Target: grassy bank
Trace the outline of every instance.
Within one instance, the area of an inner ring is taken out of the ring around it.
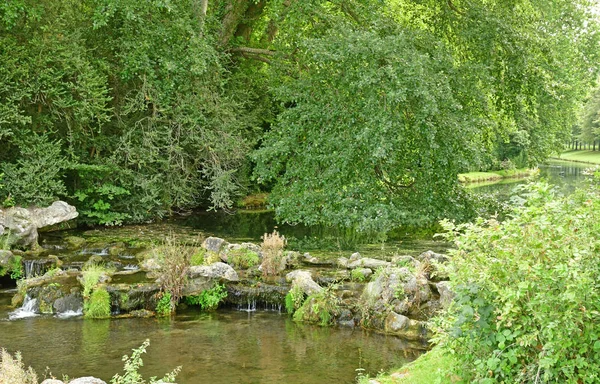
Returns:
[[[522,178],[530,176],[535,174],[540,171],[536,168],[534,169],[521,169],[505,170],[501,170],[490,172],[472,172],[459,174],[458,178],[461,183],[470,183],[492,181],[498,181],[503,179],[512,178]]]
[[[437,384],[454,383],[461,384],[460,379],[451,373],[452,369],[456,363],[453,357],[449,354],[445,353],[444,349],[440,347],[434,347],[432,350],[419,357],[418,359],[406,365],[399,369],[389,373],[381,374],[374,378],[363,377],[359,381],[360,384]]]
[[[562,153],[557,157],[555,159],[567,161],[579,162],[593,164],[600,164],[600,151],[582,150],[573,150]]]

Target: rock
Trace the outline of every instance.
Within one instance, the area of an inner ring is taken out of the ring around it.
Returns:
[[[415,268],[415,269],[419,267],[420,263],[418,260],[413,257],[408,255],[403,255],[405,256],[396,256],[392,258],[392,264],[397,266],[400,267],[411,267]]]
[[[407,317],[391,311],[385,319],[385,331],[409,340],[426,340],[428,335],[428,331],[426,327],[426,323],[416,320],[412,320]]]
[[[357,268],[353,270],[352,271],[351,276],[356,279],[357,278],[361,281],[363,281],[367,280],[373,273],[372,269],[368,268]],[[362,280],[360,278],[360,276],[362,276]]]
[[[10,243],[26,247],[38,247],[38,228],[44,227],[56,224],[76,218],[79,215],[74,207],[62,201],[56,201],[51,206],[44,208],[28,208],[16,207],[5,209],[0,209],[0,236],[10,232]]]
[[[347,266],[350,269],[354,269],[360,267],[374,269],[391,266],[391,263],[386,261],[377,259],[369,258],[361,258],[351,262],[352,256]]]
[[[207,237],[202,244],[202,247],[208,251],[213,252],[220,253],[226,246],[227,248],[228,243],[223,239],[215,237]]]
[[[0,268],[6,268],[10,263],[11,258],[12,260],[13,254],[11,251],[7,250],[0,250]]]
[[[76,292],[77,293],[72,293],[65,296],[59,298],[54,301],[53,306],[55,313],[64,313],[69,311],[76,312],[83,308],[83,299],[80,293]]]
[[[448,261],[448,257],[445,255],[436,253],[430,250],[425,252],[424,252],[418,256],[417,257],[418,260],[422,262],[431,262],[444,263]]]
[[[207,277],[213,279],[220,279],[228,281],[238,281],[239,277],[233,268],[227,264],[221,262],[217,262],[207,266],[191,266],[189,270],[189,276],[193,279],[199,276]]]
[[[158,295],[160,291],[160,286],[155,283],[137,283],[135,284],[110,284],[106,285],[106,290],[110,295],[112,305],[117,307],[120,312],[132,312],[138,310],[151,310],[155,308],[158,300]]]
[[[320,292],[323,288],[314,281],[310,272],[303,270],[296,270],[291,272],[286,275],[286,281],[291,282],[293,287],[297,287],[303,292],[309,295]]]
[[[352,254],[348,260],[349,263],[354,262],[362,258],[361,254],[357,252],[356,252]]]
[[[193,279],[189,279],[182,291],[182,295],[185,296],[199,295],[200,293],[213,287],[214,283],[212,279],[204,276],[200,276]]]
[[[336,260],[336,262],[338,267],[343,268],[347,268],[349,263],[348,259],[344,257],[341,257]]]
[[[142,270],[148,272],[159,271],[161,268],[160,262],[157,259],[153,258],[145,258],[139,265]]]
[[[440,296],[440,303],[443,308],[447,308],[450,304],[454,298],[455,294],[454,293],[450,288],[450,285],[448,281],[443,281],[435,284],[436,287]]]
[[[89,376],[87,377],[83,377],[72,380],[67,384],[107,384],[106,382],[100,379],[93,377]]]
[[[75,236],[69,236],[64,238],[67,244],[68,249],[73,250],[82,248],[86,244],[86,240],[83,238]]]
[[[321,260],[313,256],[308,253],[304,253],[302,262],[313,265],[324,265],[328,266],[336,264],[334,262],[325,260]]]
[[[45,380],[40,383],[42,384],[66,384],[63,381],[55,379],[45,379]]]

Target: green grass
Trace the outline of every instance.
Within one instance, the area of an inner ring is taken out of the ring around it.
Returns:
[[[444,349],[440,347],[434,347],[432,350],[422,355],[416,360],[390,373],[378,375],[375,379],[371,379],[367,377],[363,377],[358,380],[359,384],[364,384],[373,383],[371,380],[381,384],[443,384],[447,383],[464,384],[458,377],[450,373],[455,364],[454,358],[450,355],[445,353]]]
[[[568,151],[563,153],[559,155],[558,159],[562,160],[587,163],[594,164],[600,164],[600,151],[584,150],[574,150]]]
[[[501,170],[490,172],[472,172],[459,174],[458,178],[461,183],[469,183],[491,181],[497,181],[508,178],[521,178],[530,176],[535,174],[540,171],[536,169],[527,169],[523,169]]]

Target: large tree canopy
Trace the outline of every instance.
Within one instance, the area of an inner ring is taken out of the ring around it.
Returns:
[[[113,224],[128,221],[141,221],[199,206],[228,207],[246,189],[272,189],[271,202],[283,221],[321,223],[369,230],[466,214],[467,203],[456,181],[456,172],[494,167],[507,158],[522,165],[534,164],[551,154],[568,135],[576,109],[597,74],[598,30],[587,0],[543,0],[159,0],[17,0],[0,3],[0,173],[4,173],[1,196],[7,203],[44,204],[57,197],[70,199],[91,223]]]

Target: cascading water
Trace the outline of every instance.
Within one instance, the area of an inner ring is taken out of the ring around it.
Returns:
[[[33,299],[26,295],[23,303],[22,307],[17,309],[14,311],[9,313],[9,319],[12,320],[38,316],[37,312],[37,299],[33,297]]]
[[[23,260],[23,264],[25,276],[25,278],[31,278],[37,276],[43,275],[47,268],[48,260],[42,259],[36,259],[34,260]]]

